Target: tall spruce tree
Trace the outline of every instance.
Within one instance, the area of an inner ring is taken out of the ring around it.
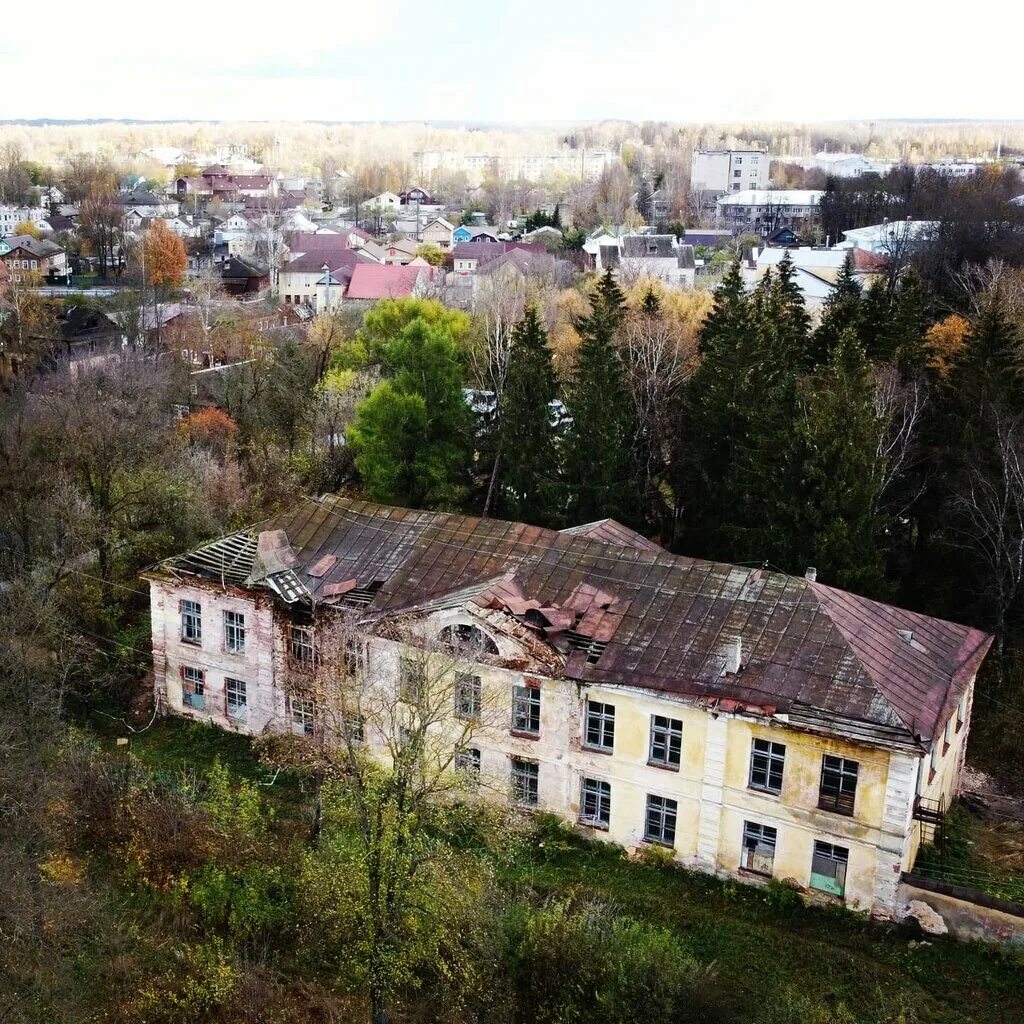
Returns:
[[[889,361],[891,354],[889,350],[890,321],[892,313],[893,299],[889,292],[883,279],[879,277],[873,281],[864,294],[861,304],[859,320],[857,326],[859,340],[869,362],[876,364]]]
[[[859,333],[862,310],[862,286],[855,276],[852,253],[847,254],[834,285],[824,303],[820,320],[812,335],[808,355],[808,366],[813,367],[830,361],[832,354],[844,332],[850,330]]]
[[[728,553],[721,534],[731,515],[729,485],[738,449],[745,441],[757,392],[761,351],[755,328],[754,300],[745,291],[738,260],[731,265],[720,287],[716,290],[714,304],[702,327],[700,338],[701,364],[691,377],[681,397],[674,479],[678,501],[682,501],[688,552],[713,557],[726,557]]]
[[[552,405],[557,397],[557,384],[546,333],[535,307],[530,306],[514,331],[498,421],[500,463],[498,509],[507,518],[545,525],[554,518],[553,483],[556,475],[557,461]]]
[[[886,518],[876,508],[884,477],[885,461],[878,453],[875,393],[871,367],[852,329],[842,333],[832,351],[831,358],[800,383],[794,427],[797,440],[800,479],[797,486],[786,494],[786,515],[778,525],[780,533],[789,540],[784,566],[794,573],[809,565],[815,565],[825,582],[877,597],[886,596],[885,560],[880,541],[887,527]]]
[[[565,404],[571,421],[565,438],[563,464],[566,515],[570,522],[585,522],[606,517],[634,519],[635,508],[629,494],[632,409],[622,364],[614,341],[626,311],[624,298],[609,269],[600,280],[591,298],[591,310],[587,315],[577,318],[575,326],[582,339],[576,362],[565,396]]]

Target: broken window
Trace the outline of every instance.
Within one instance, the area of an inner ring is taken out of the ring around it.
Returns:
[[[678,807],[677,800],[653,795],[647,795],[644,837],[646,841],[670,846],[674,846]]]
[[[234,611],[224,611],[224,626],[225,648],[229,653],[238,654],[245,654],[245,617],[243,613]]]
[[[349,638],[345,640],[343,647],[343,662],[346,674],[350,677],[354,677],[358,675],[361,669],[363,658],[363,652],[361,643],[357,640]]]
[[[526,685],[514,685],[513,690],[513,711],[512,728],[514,732],[532,735],[539,735],[540,731],[541,692],[539,687]]]
[[[418,704],[423,700],[426,670],[422,660],[406,657],[402,657],[400,661],[400,673],[399,686],[401,699],[410,704]]]
[[[609,752],[613,750],[614,738],[615,706],[610,704],[587,700],[585,708],[585,745],[590,748]]]
[[[468,747],[460,749],[455,753],[454,766],[457,771],[464,773],[468,776],[479,776],[481,764],[481,754],[479,749],[474,747]]]
[[[300,735],[313,736],[315,732],[315,704],[313,699],[296,696],[291,696],[289,700],[289,707],[293,733]]]
[[[829,810],[848,815],[853,815],[858,774],[858,762],[831,755],[823,755],[818,804],[819,808]]]
[[[312,665],[314,655],[313,638],[313,631],[311,627],[292,624],[290,628],[290,651],[292,659],[299,664]]]
[[[197,644],[201,643],[202,635],[201,607],[199,602],[190,600],[180,600],[181,628],[181,638],[182,642]]]
[[[182,680],[183,704],[194,709],[202,709],[205,705],[205,675],[204,670],[190,666],[184,666],[181,670]]]
[[[815,841],[810,880],[811,887],[840,897],[844,896],[849,854],[846,848],[819,841]]]
[[[482,700],[482,685],[480,676],[458,671],[455,675],[454,696],[455,712],[457,716],[465,718],[479,718]]]
[[[786,749],[784,744],[758,739],[754,739],[752,744],[749,783],[750,788],[757,789],[776,794],[781,793]]]
[[[446,650],[460,657],[470,659],[483,655],[496,655],[500,652],[492,638],[483,630],[473,624],[456,624],[445,627],[438,635],[438,643]]]
[[[610,785],[607,781],[583,778],[581,784],[580,818],[581,824],[602,828],[608,828],[610,821]]]
[[[244,715],[247,707],[247,685],[245,681],[229,678],[225,678],[226,712],[231,717],[240,717]]]
[[[682,721],[658,715],[652,715],[649,754],[649,763],[660,766],[678,768],[681,762]]]
[[[516,802],[528,806],[537,806],[539,801],[539,767],[537,763],[517,758],[511,758],[511,786],[513,798]]]
[[[768,876],[772,875],[777,836],[777,828],[751,822],[744,822],[741,867],[748,871]]]

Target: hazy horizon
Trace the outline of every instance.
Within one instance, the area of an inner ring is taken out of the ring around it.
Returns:
[[[611,0],[524,0],[513,8],[386,0],[373,5],[287,11],[277,5],[249,5],[245,22],[210,30],[208,6],[189,0],[177,5],[175,17],[120,0],[108,0],[89,8],[57,0],[43,57],[31,40],[41,32],[38,13],[24,6],[6,10],[0,50],[8,80],[34,83],[18,95],[6,89],[0,102],[0,121],[311,122],[346,124],[421,122],[484,125],[549,125],[607,121],[729,122],[964,121],[977,122],[1021,120],[1015,48],[1024,22],[1020,9],[990,0],[979,0],[966,12],[950,3],[864,1],[854,7],[827,7],[802,0],[774,8],[748,0],[725,5],[696,0],[650,0],[641,17]],[[40,75],[40,60],[57,70]]]

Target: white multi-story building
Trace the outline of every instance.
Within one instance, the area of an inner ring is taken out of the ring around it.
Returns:
[[[735,192],[751,189],[764,189],[768,186],[770,157],[767,148],[742,150],[711,150],[697,149],[693,151],[690,184],[692,191]]]
[[[736,230],[747,230],[767,235],[780,228],[798,229],[817,222],[822,191],[801,189],[797,190],[746,190],[723,195],[717,201],[717,216],[720,225]]]
[[[162,709],[244,734],[291,732],[329,743],[347,734],[375,757],[402,740],[364,709],[385,705],[405,726],[422,716],[424,665],[449,689],[429,721],[430,746],[519,806],[554,812],[592,835],[637,850],[653,844],[682,865],[755,883],[790,880],[815,897],[887,916],[897,912],[901,873],[911,869],[921,838],[921,821],[935,821],[957,791],[969,728],[974,679],[992,638],[977,630],[880,604],[805,577],[677,557],[610,519],[559,532],[514,523],[395,508],[330,497],[307,500],[275,518],[149,569],[155,693]],[[340,726],[332,710],[348,701]]]
[[[49,230],[49,225],[46,219],[46,211],[40,207],[28,207],[5,204],[0,204],[0,238],[15,235],[18,226],[28,222],[40,230]]]

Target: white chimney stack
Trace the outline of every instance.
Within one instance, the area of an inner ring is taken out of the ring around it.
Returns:
[[[742,652],[742,643],[741,638],[737,637],[727,641],[725,652],[725,666],[723,674],[736,674],[741,670]]]
[[[810,582],[815,582],[817,577],[817,571],[816,567],[808,566],[805,571],[805,579]]]

